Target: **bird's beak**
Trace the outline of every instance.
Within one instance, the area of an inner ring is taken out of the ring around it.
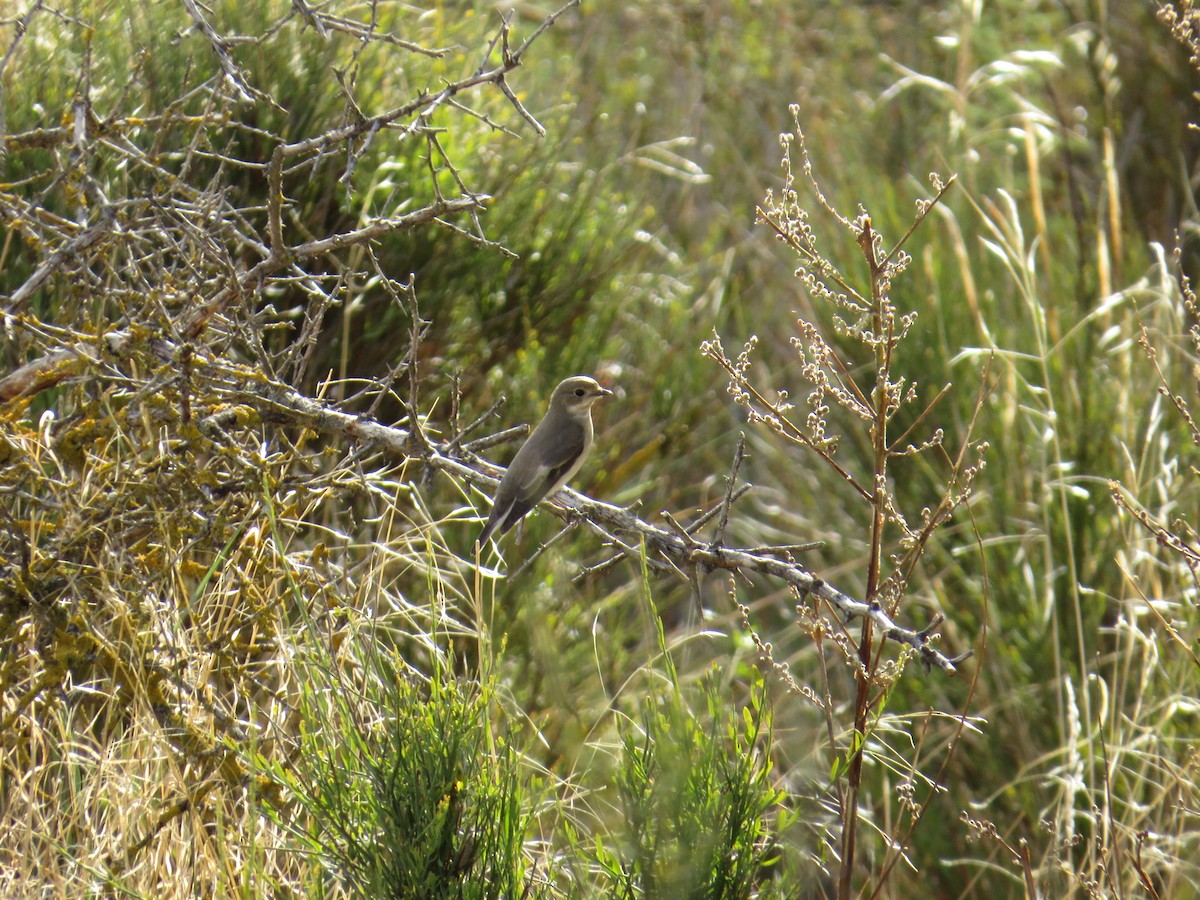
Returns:
[[[611,390],[600,386],[599,385],[597,389],[599,397],[604,398],[613,396],[614,392]]]

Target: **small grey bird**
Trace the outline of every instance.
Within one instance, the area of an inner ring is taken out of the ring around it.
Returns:
[[[580,468],[593,442],[592,405],[613,393],[588,376],[573,376],[562,381],[553,391],[547,413],[518,451],[499,485],[488,521],[476,541],[481,547],[496,533],[503,535],[519,521],[540,501],[558,491]]]

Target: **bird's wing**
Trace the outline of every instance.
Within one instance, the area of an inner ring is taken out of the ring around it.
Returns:
[[[540,457],[532,475],[516,490],[516,500],[528,502],[527,511],[554,487],[561,486],[563,479],[570,476],[581,460],[584,447],[583,427],[572,420],[564,428],[572,433],[559,435],[560,439],[541,445]],[[512,466],[516,467],[516,458]]]
[[[502,485],[497,495],[492,515],[499,520],[498,527],[501,533],[507,532],[553,489],[561,486],[565,479],[571,476],[581,460],[582,454],[576,448],[583,446],[583,440],[571,440],[564,434],[564,439],[542,445],[539,452],[541,457],[522,484]],[[529,441],[518,453],[509,470],[520,470],[518,464],[522,455],[533,442]],[[583,428],[572,421],[567,427]]]

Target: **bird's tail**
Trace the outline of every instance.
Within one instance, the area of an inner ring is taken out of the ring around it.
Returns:
[[[475,540],[475,546],[479,547],[481,551],[486,545],[488,540],[496,531],[500,523],[500,519],[493,512]]]

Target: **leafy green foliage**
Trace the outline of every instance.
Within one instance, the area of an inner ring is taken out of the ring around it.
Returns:
[[[524,853],[531,817],[519,750],[494,731],[491,687],[461,682],[441,671],[423,679],[397,659],[379,655],[368,662],[363,683],[350,685],[329,665],[313,666],[298,712],[302,721],[295,768],[286,777],[286,785],[299,806],[306,844],[327,869],[332,882],[358,896],[398,898],[491,898],[544,895],[544,889],[533,889],[534,872]]]
[[[790,826],[783,793],[772,785],[770,757],[772,740],[767,693],[761,682],[751,685],[748,703],[740,709],[731,706],[711,672],[702,678],[695,691],[683,691],[670,668],[663,692],[642,699],[633,718],[618,725],[621,745],[617,786],[625,827],[607,895],[626,898],[737,898],[772,895],[780,884],[771,880],[782,863],[778,836]]]

